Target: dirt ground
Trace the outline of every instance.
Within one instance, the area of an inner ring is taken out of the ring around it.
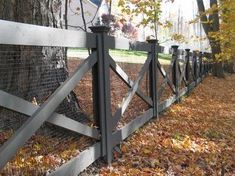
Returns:
[[[135,175],[193,175],[197,176],[202,175],[221,175],[230,176],[235,175],[235,86],[235,75],[227,75],[225,79],[220,79],[209,76],[187,97],[183,98],[181,102],[173,106],[161,115],[159,119],[154,119],[136,132],[124,142],[121,146],[122,155],[116,158],[110,167],[103,166],[99,172],[99,175]]]

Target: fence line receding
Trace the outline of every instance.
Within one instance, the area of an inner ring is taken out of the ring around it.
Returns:
[[[211,69],[211,64],[208,60],[211,54],[194,51],[189,49],[181,50],[176,45],[172,47],[172,54],[169,64],[162,63],[158,56],[163,51],[163,47],[158,45],[157,40],[150,40],[146,42],[131,42],[125,39],[119,39],[107,35],[109,28],[104,26],[90,27],[93,33],[89,33],[44,27],[0,20],[1,31],[0,36],[0,120],[0,133],[2,137],[0,141],[0,173],[7,175],[27,173],[55,175],[77,175],[100,157],[104,157],[109,164],[113,157],[113,149],[131,134],[151,119],[157,116],[172,104],[180,101],[181,97],[188,93],[199,84]],[[141,56],[142,61],[126,63],[110,52],[120,50],[139,52]],[[67,57],[68,48],[75,52],[78,48],[83,49],[88,47],[91,51],[87,58],[73,57]],[[24,162],[30,162],[36,157],[34,169],[23,167]],[[24,161],[17,161],[17,157],[23,153],[27,153]],[[22,167],[17,169],[13,162],[21,163]],[[40,166],[44,162],[49,162],[47,166]]]

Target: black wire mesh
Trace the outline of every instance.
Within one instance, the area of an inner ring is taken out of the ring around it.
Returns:
[[[35,105],[42,105],[48,98],[77,68],[86,58],[78,55],[66,57],[66,48],[56,47],[45,47],[0,45],[0,90],[21,98]],[[37,131],[17,153],[11,161],[0,171],[0,175],[44,175],[48,172],[53,170],[80,153],[82,151],[95,142],[95,140],[57,126],[45,122]],[[74,89],[63,101],[57,108],[56,112],[81,123],[89,125],[94,118],[90,118],[93,112],[92,87],[92,76],[90,70],[82,79]],[[0,106],[0,147],[4,144],[29,117]]]
[[[14,176],[29,175],[47,175],[45,174],[51,172],[71,159],[76,156],[82,151],[94,143],[95,141],[89,138],[61,128],[46,124],[45,123],[17,153],[12,160],[7,163],[7,164],[0,173],[0,175],[10,175]],[[6,135],[10,136],[14,132],[10,131],[5,131]]]

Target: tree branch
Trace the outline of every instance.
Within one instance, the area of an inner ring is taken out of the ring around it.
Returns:
[[[84,26],[84,30],[87,32],[86,22],[84,13],[83,2],[82,1],[84,0],[80,0],[81,12],[83,22]]]
[[[204,0],[195,0],[197,1],[198,9],[200,17],[201,22],[205,32],[208,37],[208,34],[210,29],[210,25],[207,23],[202,23],[208,21],[208,19],[206,15],[202,13],[206,12],[205,11],[205,7],[203,1]]]
[[[98,12],[101,6],[103,0],[101,0],[98,7],[97,8],[95,13],[91,21],[87,23],[91,23],[93,26],[93,23]]]
[[[214,12],[213,10],[213,13],[209,15],[209,19],[212,23],[211,26],[211,30],[214,31],[219,31],[219,19],[218,10],[217,8]],[[210,0],[210,7],[213,8],[211,7],[216,6],[218,9],[218,4],[217,0]]]
[[[65,12],[64,16],[65,24],[65,29],[68,29],[68,0],[65,0]]]

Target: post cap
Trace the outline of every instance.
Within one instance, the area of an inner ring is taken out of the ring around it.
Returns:
[[[172,45],[171,47],[174,49],[178,49],[179,46],[177,45]]]
[[[171,47],[173,50],[173,52],[177,52],[179,46],[177,45],[172,45]]]
[[[185,49],[186,52],[190,52],[190,49],[186,48],[188,49]]]
[[[158,43],[158,40],[156,39],[147,39],[147,42],[150,43]]]
[[[108,33],[110,31],[110,27],[108,26],[91,26],[89,27],[92,32],[95,33]]]

